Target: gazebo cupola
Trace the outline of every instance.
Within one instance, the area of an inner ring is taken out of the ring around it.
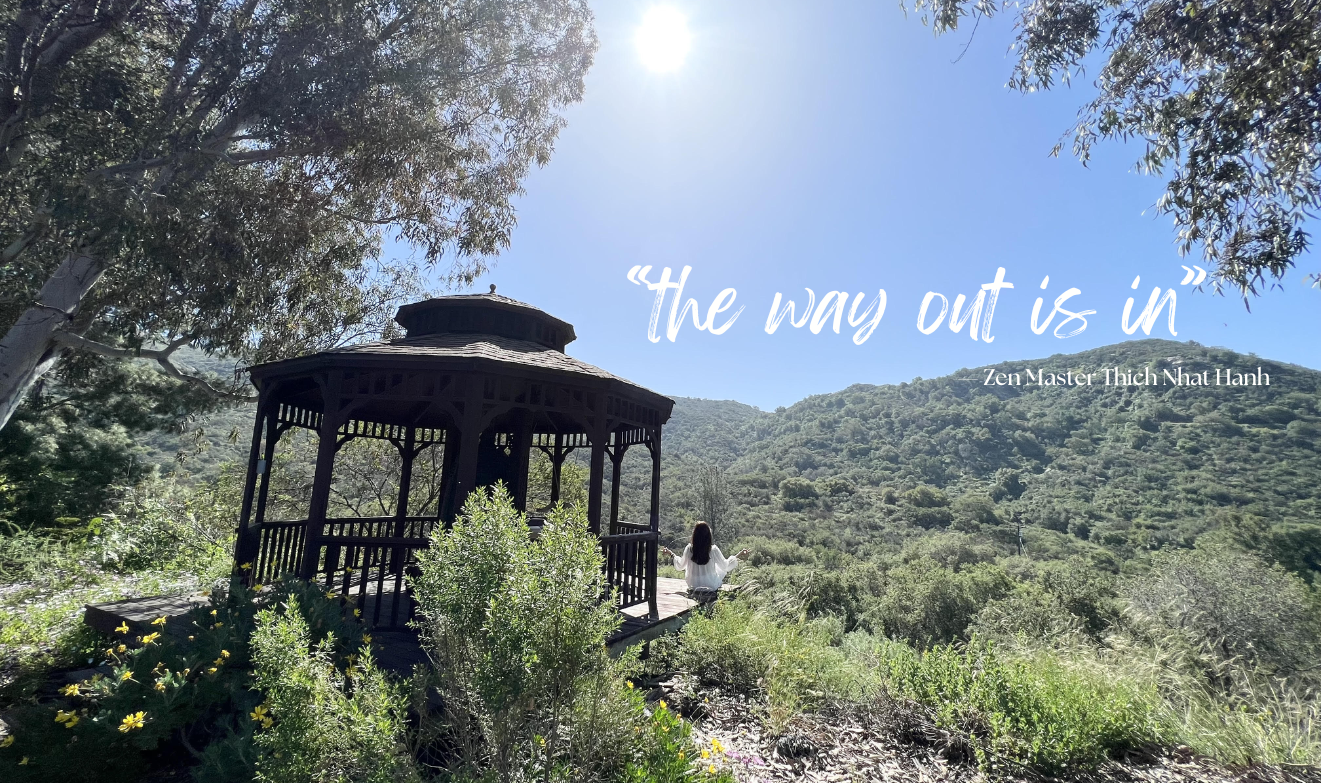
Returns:
[[[674,406],[670,399],[566,355],[565,347],[576,338],[573,326],[527,304],[492,293],[439,297],[401,307],[395,319],[407,332],[399,339],[354,345],[250,368],[259,397],[236,547],[237,562],[248,566],[251,581],[266,581],[285,573],[341,587],[344,595],[356,594],[365,616],[378,626],[391,627],[406,621],[411,611],[404,574],[415,550],[425,546],[436,525],[451,522],[472,490],[504,481],[520,509],[527,510],[531,450],[544,451],[552,465],[551,503],[559,499],[561,466],[572,450],[590,452],[587,512],[590,527],[601,537],[609,577],[623,605],[654,602],[659,504],[661,430]],[[349,518],[327,517],[337,451],[354,438],[380,438],[397,448],[403,465],[393,517]],[[271,465],[280,436],[294,426],[315,432],[316,460],[310,498],[304,519],[267,520]],[[626,451],[634,446],[648,449],[652,466],[649,520],[645,525],[619,521],[620,467]],[[409,499],[413,461],[426,449],[442,449],[439,503],[431,516],[410,516]],[[603,485],[607,458],[613,466],[607,513]]]

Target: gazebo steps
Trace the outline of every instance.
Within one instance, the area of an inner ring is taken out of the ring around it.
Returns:
[[[156,596],[136,598],[106,603],[85,605],[84,623],[93,629],[112,636],[116,635],[115,629],[127,623],[131,634],[140,635],[162,630],[151,623],[164,615],[167,619],[163,632],[181,639],[187,636],[187,625],[179,621],[195,608],[207,604],[209,600],[204,594],[195,594],[187,596]]]

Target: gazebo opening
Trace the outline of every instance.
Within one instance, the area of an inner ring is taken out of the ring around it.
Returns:
[[[403,627],[414,613],[406,576],[434,529],[452,522],[473,489],[503,483],[534,526],[539,512],[562,499],[565,460],[576,451],[589,461],[586,510],[590,528],[600,539],[608,582],[621,609],[646,604],[651,617],[656,616],[661,431],[672,411],[674,401],[566,355],[564,348],[575,339],[574,327],[532,306],[495,294],[447,296],[403,306],[395,318],[407,331],[403,338],[352,346],[253,367],[250,374],[259,396],[236,546],[236,559],[252,584],[288,575],[315,581],[357,603],[364,620],[381,629]],[[307,447],[315,450],[315,470],[305,508],[275,510],[270,501],[271,470],[278,445],[294,427],[308,430]],[[619,520],[622,464],[642,453],[652,468],[648,519]],[[529,504],[529,471],[534,456],[550,464],[548,495]],[[371,503],[346,505],[346,488],[369,483],[377,495]]]

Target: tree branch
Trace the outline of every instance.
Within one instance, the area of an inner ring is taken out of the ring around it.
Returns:
[[[154,360],[165,374],[197,387],[218,398],[236,402],[250,402],[258,400],[256,396],[245,395],[217,388],[204,378],[186,373],[173,363],[171,356],[180,348],[192,341],[193,335],[182,335],[161,349],[125,349],[88,339],[69,331],[59,330],[52,335],[53,342],[73,349],[80,350],[111,358],[129,359],[136,358]]]

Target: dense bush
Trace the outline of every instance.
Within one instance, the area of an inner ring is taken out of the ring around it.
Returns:
[[[530,539],[525,517],[515,510],[507,491],[500,485],[493,493],[473,492],[451,530],[436,533],[429,548],[419,555],[420,574],[413,579],[424,644],[435,665],[432,679],[443,705],[435,735],[443,738],[442,758],[452,773],[510,781],[525,779],[673,781],[710,777],[691,762],[696,756],[682,739],[660,738],[654,724],[667,720],[664,708],[650,712],[625,681],[627,663],[612,662],[603,642],[620,620],[612,605],[601,602],[603,579],[599,546],[588,530],[584,510],[561,505],[551,512],[537,540]]]
[[[371,783],[418,780],[419,776],[405,745],[404,711],[407,704],[405,689],[388,681],[374,665],[368,636],[343,670],[336,667],[335,638],[315,642],[295,596],[282,606],[264,609],[256,616],[257,626],[251,641],[256,686],[265,694],[265,700],[251,710],[250,717],[260,724],[255,740],[262,752],[256,763],[256,780],[278,783],[329,783],[336,781]]]
[[[1321,646],[1317,645],[1321,626],[1315,613],[1313,593],[1303,580],[1250,554],[1221,546],[1201,549],[1164,551],[1153,556],[1149,573],[1131,579],[1121,588],[1133,619],[1157,637],[1176,637],[1193,652],[1207,652],[1220,662],[1241,659],[1283,676],[1315,668],[1321,661]]]

